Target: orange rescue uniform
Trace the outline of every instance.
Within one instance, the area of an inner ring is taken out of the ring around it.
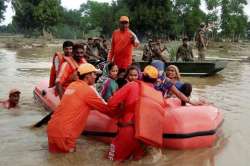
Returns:
[[[139,94],[140,88],[139,83],[134,81],[128,83],[114,94],[110,99],[108,102],[108,107],[112,110],[116,110],[121,102],[123,104],[123,108],[120,112],[116,111],[116,114],[123,114],[122,115],[122,116],[119,120],[120,127],[117,135],[112,142],[110,148],[108,155],[109,160],[115,160],[122,161],[128,159],[132,154],[134,158],[135,159],[139,159],[143,156],[144,152],[143,148],[141,146],[141,142],[137,139],[135,137],[135,130],[134,126],[135,110],[137,105],[137,101],[138,101],[140,97],[140,92]],[[115,114],[115,112],[113,111],[112,114]]]
[[[104,100],[100,97],[94,88],[81,80],[77,80],[69,85],[65,92],[59,105],[54,112],[51,119],[48,124],[47,132],[48,136],[49,151],[53,153],[60,152],[65,153],[69,152],[75,148],[76,140],[84,130],[85,126],[90,110],[98,110],[102,112],[107,112],[107,105]]]
[[[118,67],[120,69],[127,69],[130,64],[131,66],[132,62],[132,53],[133,47],[138,47],[139,43],[139,41],[135,34],[129,29],[125,29],[125,31],[120,31],[122,30],[118,29],[114,31],[112,35],[112,43],[111,50],[108,57],[108,60],[115,63]],[[134,36],[135,40],[134,44],[131,40],[132,36]]]
[[[108,106],[111,110],[110,115],[113,114],[113,116],[119,114],[121,117],[118,122],[119,130],[117,135],[112,141],[108,155],[109,160],[115,160],[122,161],[127,159],[131,156],[136,160],[140,159],[144,154],[144,150],[142,147],[142,143],[149,145],[160,147],[162,144],[163,140],[162,136],[163,132],[163,121],[162,123],[163,118],[165,103],[163,99],[162,94],[154,89],[153,84],[147,83],[141,81],[137,81],[128,83],[122,88],[113,95],[108,102]],[[121,111],[116,111],[120,104],[122,104]]]
[[[78,63],[72,58],[74,57],[64,57],[65,61],[61,66],[60,69],[58,76],[56,80],[56,82],[60,83],[63,87],[65,90],[71,82],[74,81],[75,77],[75,75],[74,75],[79,65],[82,64],[86,63],[86,61],[83,57],[82,60],[81,59],[80,63]]]

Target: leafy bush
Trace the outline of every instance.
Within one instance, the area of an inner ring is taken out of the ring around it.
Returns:
[[[170,42],[168,46],[167,46],[169,54],[170,61],[176,61],[176,54],[180,43],[178,42],[171,42],[171,44]]]
[[[53,26],[51,30],[53,35],[57,38],[72,39],[82,38],[82,31],[81,33],[80,29],[77,29],[68,25],[58,24],[60,25]]]

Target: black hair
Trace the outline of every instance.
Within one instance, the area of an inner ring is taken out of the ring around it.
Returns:
[[[123,87],[124,85],[128,83],[128,81],[126,79],[122,78],[117,78],[116,83],[117,81],[118,87],[119,89]]]
[[[92,39],[94,38],[90,37],[86,40],[94,40]]]
[[[74,43],[70,41],[65,41],[63,44],[63,48],[69,47],[73,47],[74,45]]]
[[[189,38],[185,37],[181,40],[184,42],[184,41],[188,41],[188,39]]]
[[[130,71],[132,70],[136,70],[138,74],[138,78],[139,76],[139,69],[136,67],[138,66],[132,65],[130,66],[129,67],[126,71],[125,76],[126,79],[128,76]]]
[[[79,48],[84,50],[84,45],[82,44],[77,44],[79,43],[75,44],[74,44],[73,48],[73,52],[76,52],[78,50],[76,49],[80,49]]]
[[[185,83],[181,86],[180,91],[187,97],[189,97],[191,95],[192,89],[192,85],[189,83]]]
[[[108,71],[109,71],[115,66],[117,65],[113,63],[109,63],[108,66]]]
[[[200,24],[200,28],[204,28],[206,25],[204,24]]]
[[[154,84],[157,80],[157,78],[151,78],[149,75],[145,74],[147,75],[143,74],[142,80],[147,83],[151,83]]]
[[[189,83],[184,83],[179,90],[181,91],[179,92],[182,92],[186,97],[190,97],[192,90],[192,85]],[[185,101],[181,101],[181,105],[184,106],[186,105],[186,102]]]
[[[100,38],[105,39],[104,35],[100,35]]]

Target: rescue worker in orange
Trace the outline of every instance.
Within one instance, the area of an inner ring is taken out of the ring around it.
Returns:
[[[51,70],[50,71],[50,75],[49,88],[51,88],[55,86],[55,82],[59,72],[61,66],[64,61],[64,58],[65,56],[68,57],[72,56],[73,46],[74,45],[73,42],[69,41],[65,41],[63,44],[63,50],[64,54],[60,53],[61,52],[56,52],[53,57]]]
[[[92,65],[88,63],[80,65],[77,72],[79,79],[70,84],[66,90],[60,103],[54,112],[50,121],[49,121],[47,130],[48,138],[49,151],[52,153],[66,153],[75,151],[76,141],[81,134],[84,129],[90,110],[97,110],[101,112],[107,112],[107,105],[103,99],[101,98],[93,87],[96,79],[96,73],[98,70]]]
[[[56,90],[58,93],[60,98],[62,98],[62,96],[65,90],[70,83],[76,80],[77,76],[76,73],[77,69],[80,64],[86,63],[86,61],[84,58],[84,46],[80,44],[75,44],[73,47],[73,57],[69,56],[70,57],[64,57],[65,60],[61,66],[60,71],[56,80]]]
[[[2,108],[9,109],[18,107],[18,105],[20,98],[20,93],[21,93],[20,91],[16,89],[12,89],[9,93],[9,98],[8,100],[0,101],[0,108]]]
[[[119,22],[119,29],[115,30],[112,35],[112,40],[111,49],[108,57],[108,61],[111,62],[112,62],[117,65],[120,71],[125,70],[132,64],[132,53],[133,47],[138,47],[139,45],[139,41],[137,37],[129,28],[129,18],[126,16],[121,16]]]
[[[139,160],[144,154],[144,150],[141,146],[143,142],[135,138],[135,114],[137,102],[141,98],[140,93],[140,86],[138,81],[133,81],[128,83],[119,90],[112,96],[108,102],[108,106],[113,115],[114,116],[119,115],[122,117],[118,121],[119,130],[117,136],[113,140],[110,146],[110,149],[107,157],[111,160],[119,161],[123,161],[131,157],[135,160]],[[143,82],[148,86],[152,87],[152,90],[155,91],[153,87],[153,83],[155,83],[158,77],[158,71],[155,67],[151,66],[147,66],[144,70],[143,75]],[[122,104],[122,108],[118,107]],[[114,111],[118,109],[120,111]]]

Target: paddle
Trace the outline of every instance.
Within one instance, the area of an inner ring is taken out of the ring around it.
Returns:
[[[51,118],[51,114],[52,116],[53,112],[51,112],[42,119],[35,124],[34,123],[33,127],[38,128],[44,125],[45,123],[46,125]]]

